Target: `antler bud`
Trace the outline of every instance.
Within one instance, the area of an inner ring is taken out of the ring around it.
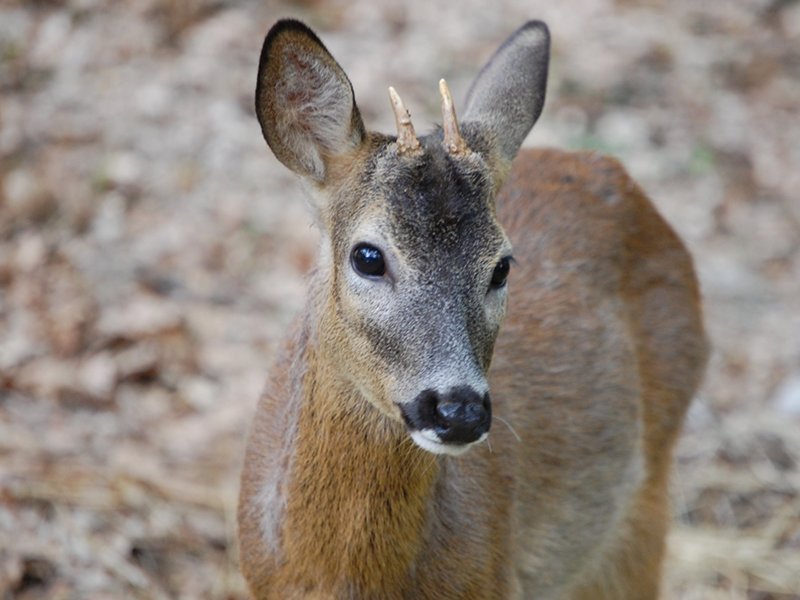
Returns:
[[[416,151],[420,148],[420,144],[416,136],[409,112],[404,105],[400,97],[393,87],[389,87],[389,94],[394,113],[398,133],[397,138],[397,149],[400,154]]]
[[[439,88],[442,99],[442,109],[444,140],[444,144],[448,151],[452,154],[460,155],[469,152],[469,148],[464,140],[461,136],[451,95],[447,84],[445,80],[441,79],[439,83]]]

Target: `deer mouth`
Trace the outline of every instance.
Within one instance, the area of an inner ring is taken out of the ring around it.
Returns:
[[[439,439],[437,434],[432,430],[417,430],[410,433],[412,440],[423,449],[434,454],[445,454],[453,456],[458,456],[463,454],[469,450],[472,446],[482,442],[488,438],[488,432],[483,433],[478,439],[470,443],[444,443]]]

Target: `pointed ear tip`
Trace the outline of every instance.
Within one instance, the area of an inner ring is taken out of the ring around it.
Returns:
[[[519,33],[527,36],[532,44],[536,44],[543,43],[549,46],[550,40],[550,33],[549,28],[545,22],[540,20],[531,20],[527,22],[520,28]]]
[[[328,52],[323,43],[313,30],[300,20],[289,18],[282,18],[275,22],[265,36],[259,59],[258,74],[256,89],[256,99],[257,111],[265,87],[264,74],[276,63],[275,59],[277,55],[272,49],[278,44],[277,50],[282,46],[295,44],[307,46],[311,41],[311,48],[315,45],[326,53]]]
[[[538,19],[533,19],[528,21],[523,25],[522,29],[536,29],[544,33],[549,34],[549,28],[547,24],[543,21]]]
[[[278,39],[288,35],[290,36],[295,35],[312,41],[324,48],[324,46],[319,38],[311,28],[301,21],[293,18],[284,18],[279,20],[270,28],[265,37],[261,54],[262,62],[272,46]]]
[[[282,18],[275,22],[268,32],[266,37],[272,38],[285,32],[292,31],[304,33],[309,33],[313,34],[311,28],[301,21],[297,19],[289,18]]]

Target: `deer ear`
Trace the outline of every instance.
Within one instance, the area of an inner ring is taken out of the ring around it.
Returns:
[[[362,144],[366,134],[354,97],[351,83],[342,69],[312,30],[299,21],[286,19],[276,23],[266,36],[260,59],[256,92],[256,112],[266,141],[278,159],[290,169],[319,183],[325,183],[326,167],[330,159],[350,153]]]
[[[508,38],[481,70],[469,90],[462,120],[465,124],[469,123],[488,139],[503,159],[509,163],[514,159],[522,143],[541,113],[544,103],[548,70],[550,38],[547,26],[542,21],[529,21]]]

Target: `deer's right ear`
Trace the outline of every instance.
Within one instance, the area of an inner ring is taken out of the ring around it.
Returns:
[[[312,30],[299,21],[286,19],[276,23],[266,36],[260,59],[256,92],[256,112],[266,141],[278,159],[291,170],[318,183],[325,183],[326,169],[331,158],[348,154],[360,146],[366,137],[364,126],[355,102],[351,83],[342,69]]]

